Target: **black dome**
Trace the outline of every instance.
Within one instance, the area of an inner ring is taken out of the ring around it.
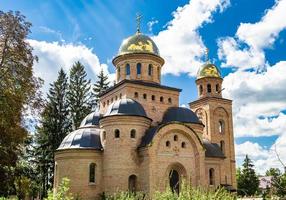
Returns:
[[[166,123],[175,121],[179,122],[188,123],[201,123],[197,116],[194,112],[187,108],[181,107],[170,107],[165,113],[163,117],[162,123]]]
[[[66,136],[60,145],[58,149],[58,150],[65,149],[71,149],[75,148],[86,149],[94,149],[101,150],[102,148],[101,142],[100,139],[100,130],[95,128],[81,128],[70,133]]]
[[[88,126],[98,126],[99,124],[99,120],[101,116],[100,113],[95,111],[96,112],[93,112],[87,115],[82,121],[80,125],[80,128]]]
[[[146,113],[142,105],[136,101],[128,98],[124,99],[120,99],[111,104],[108,108],[104,116],[104,117],[109,116],[120,115],[124,115],[129,116],[127,115],[136,116],[140,116],[147,117]]]

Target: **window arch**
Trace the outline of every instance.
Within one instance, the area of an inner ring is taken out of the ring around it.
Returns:
[[[201,84],[199,87],[199,92],[201,96],[203,92],[203,86]]]
[[[120,138],[120,130],[119,129],[115,129],[114,134],[115,134],[115,138]]]
[[[174,135],[174,141],[178,141],[178,136],[176,135]]]
[[[153,72],[153,65],[151,64],[149,64],[148,69],[148,75],[151,76],[152,76]]]
[[[218,94],[219,90],[219,84],[216,84],[216,91]]]
[[[133,128],[130,132],[130,137],[132,138],[136,138],[136,130],[134,129]]]
[[[103,131],[103,140],[106,140],[106,131]]]
[[[186,143],[184,142],[182,142],[181,145],[182,148],[186,148]]]
[[[134,95],[135,98],[138,98],[138,92],[135,92]]]
[[[137,68],[137,75],[140,76],[141,74],[141,63],[137,63],[136,70]]]
[[[89,182],[91,183],[95,183],[96,178],[95,173],[96,175],[95,171],[96,173],[96,167],[95,163],[91,163],[89,166]]]
[[[170,141],[166,141],[166,147],[170,147]]]
[[[168,98],[168,103],[172,103],[172,99],[170,98]]]
[[[130,66],[127,62],[126,67],[126,75],[129,76],[130,76]]]
[[[222,139],[222,141],[220,141],[220,147],[223,154],[225,154],[225,143]]]
[[[137,176],[133,174],[134,175],[130,175],[128,179],[128,186],[129,192],[133,193],[136,192],[137,178]]]
[[[152,101],[155,101],[155,95],[152,95],[151,99],[152,97]]]
[[[215,181],[215,177],[214,170],[215,169],[211,168],[209,170],[209,185],[214,185]]]
[[[162,95],[160,98],[160,102],[164,102],[164,99]]]
[[[211,90],[211,84],[207,84],[207,92],[210,93],[211,93],[212,88]]]
[[[143,94],[143,98],[146,99],[147,99],[147,94]]]
[[[224,133],[225,125],[223,120],[219,120],[219,127],[218,127],[219,129],[219,133],[222,134]]]

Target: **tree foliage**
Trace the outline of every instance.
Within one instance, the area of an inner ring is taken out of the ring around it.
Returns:
[[[246,196],[244,195],[250,196],[254,195],[258,190],[259,184],[259,180],[256,174],[254,168],[254,164],[253,166],[252,162],[248,156],[247,154],[242,165],[242,169],[237,170],[237,180],[238,194],[241,195]]]
[[[24,114],[26,110],[33,111],[40,106],[40,94],[39,89],[43,81],[33,75],[33,64],[37,59],[32,52],[32,48],[26,41],[27,37],[30,32],[31,23],[27,22],[24,16],[19,13],[21,12],[7,12],[7,13],[0,11],[0,128],[1,132],[0,143],[0,195],[8,195],[10,192],[15,190],[13,173],[17,163],[21,148],[26,138],[28,133],[24,125]]]
[[[81,122],[85,116],[91,112],[91,91],[90,80],[87,80],[87,75],[85,71],[84,67],[80,62],[76,62],[72,67],[70,71],[70,77],[68,94],[68,98],[69,106],[71,114],[72,126],[74,130],[78,128]]]
[[[110,82],[108,80],[108,76],[104,74],[103,69],[102,71],[102,68],[100,72],[98,76],[97,74],[97,79],[96,83],[95,83],[93,88],[94,98],[94,105],[98,107],[99,106],[98,104],[100,96],[100,94],[108,89],[109,87]]]

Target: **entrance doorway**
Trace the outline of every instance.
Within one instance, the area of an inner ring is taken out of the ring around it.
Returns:
[[[173,193],[174,192],[175,192],[179,194],[180,182],[179,173],[175,170],[172,169],[169,174],[169,181],[170,187]]]

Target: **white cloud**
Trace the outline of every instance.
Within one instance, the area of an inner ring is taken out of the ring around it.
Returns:
[[[51,42],[32,40],[27,40],[34,49],[33,53],[38,56],[39,62],[35,64],[34,68],[35,72],[35,75],[40,77],[45,80],[44,91],[48,91],[49,83],[53,82],[57,78],[57,74],[60,68],[63,68],[67,73],[75,61],[79,61],[85,66],[87,73],[91,79],[95,79],[97,74],[99,73],[102,68],[106,74],[109,74],[107,65],[100,62],[96,54],[93,53],[92,50],[81,44],[80,45],[68,44],[63,44],[56,42]],[[114,75],[110,75],[110,81],[113,81]]]
[[[191,75],[195,75],[198,68],[202,63],[200,59],[204,54],[205,47],[203,43],[202,39],[197,30],[202,27],[204,23],[208,23],[212,22],[212,14],[217,11],[222,12],[229,4],[229,0],[192,0],[186,5],[177,9],[173,14],[173,20],[168,23],[166,30],[159,32],[157,36],[153,37],[160,50],[161,56],[165,59],[166,63],[163,68],[163,73],[171,73],[177,75],[181,73],[188,73]]]
[[[263,49],[272,47],[275,41],[278,37],[280,32],[286,28],[286,11],[286,0],[277,0],[274,6],[270,9],[266,11],[266,13],[259,22],[255,23],[241,23],[236,33],[235,38],[228,37],[219,39],[218,41],[219,49],[218,54],[220,59],[225,61],[222,65],[222,67],[227,67],[232,66],[241,69],[246,69],[260,67],[265,67],[267,64],[264,53]],[[241,44],[246,44],[246,47],[241,48]]]
[[[157,25],[159,21],[157,20],[154,20],[150,21],[147,23],[148,29],[151,33],[153,31],[153,27],[156,23]]]

